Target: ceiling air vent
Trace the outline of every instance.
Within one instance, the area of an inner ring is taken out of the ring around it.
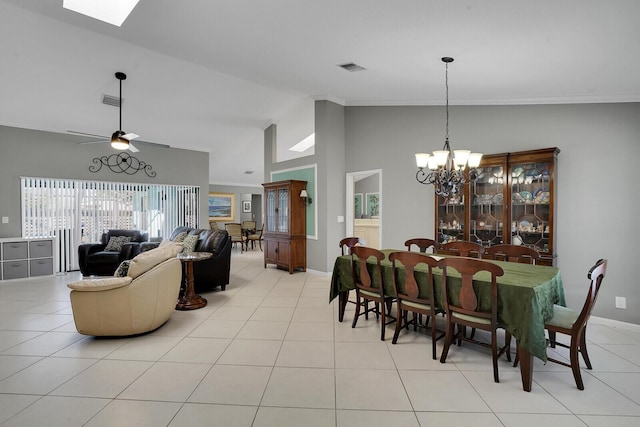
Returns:
[[[102,103],[108,105],[116,107],[120,107],[120,98],[118,97],[107,95],[103,95]]]
[[[248,174],[249,175],[254,173],[254,171],[250,170],[248,170],[244,172],[244,174]]]
[[[347,63],[343,64],[339,64],[338,66],[348,71],[352,72],[366,70],[365,68],[354,63]]]

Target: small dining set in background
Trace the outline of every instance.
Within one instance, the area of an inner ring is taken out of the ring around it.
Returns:
[[[519,365],[523,390],[531,391],[533,375],[533,357],[571,367],[578,390],[584,389],[580,371],[579,353],[587,368],[592,369],[586,343],[586,327],[607,267],[607,259],[599,259],[588,272],[589,285],[585,304],[575,311],[567,307],[559,268],[538,264],[540,257],[536,250],[528,246],[503,244],[486,247],[470,241],[456,241],[440,244],[432,239],[416,238],[407,240],[403,250],[369,248],[359,237],[349,237],[339,241],[343,254],[336,259],[331,280],[330,301],[338,297],[338,321],[343,322],[347,303],[355,304],[352,327],[356,328],[360,318],[374,314],[380,325],[380,338],[384,342],[386,326],[395,323],[392,345],[402,341],[400,335],[403,329],[425,329],[431,338],[431,358],[438,359],[436,341],[444,340],[439,362],[446,363],[449,353],[465,350],[461,342],[477,344],[491,349],[494,381],[499,382],[498,361],[503,355],[515,367]],[[569,348],[568,361],[547,356],[547,346]],[[557,335],[568,337],[568,342],[557,340]],[[349,300],[350,290],[355,290],[355,299]],[[439,330],[436,319],[447,325]],[[512,338],[515,338],[515,353],[512,357]]]
[[[256,221],[244,221],[241,223],[225,223],[225,229],[230,236],[234,247],[240,242],[241,253],[249,250],[249,244],[251,244],[251,249],[255,249],[256,242],[262,252],[263,232],[264,226],[259,229],[257,229]],[[210,221],[210,225],[212,229],[218,229],[218,223],[214,221]]]

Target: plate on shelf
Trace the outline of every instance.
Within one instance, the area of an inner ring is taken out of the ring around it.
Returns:
[[[535,195],[534,198],[535,203],[540,204],[549,204],[550,198],[550,193],[547,191],[542,191],[538,190]]]
[[[528,191],[521,191],[519,194],[521,195],[525,202],[532,202],[533,200],[533,195]]]

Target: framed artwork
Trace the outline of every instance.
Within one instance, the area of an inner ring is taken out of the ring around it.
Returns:
[[[378,217],[380,213],[379,210],[379,206],[380,202],[379,193],[366,193],[366,214],[372,217]]]
[[[361,193],[355,193],[354,196],[354,216],[355,218],[359,218],[362,216],[363,212],[363,194]]]
[[[250,201],[242,201],[242,209],[243,213],[246,213],[251,212],[252,208],[252,202]]]
[[[235,193],[209,193],[208,204],[209,221],[228,221],[230,222],[235,220]]]

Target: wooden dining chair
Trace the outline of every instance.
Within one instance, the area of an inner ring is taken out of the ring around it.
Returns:
[[[505,244],[498,244],[485,249],[485,254],[491,259],[512,262],[517,262],[526,263],[534,265],[540,261],[540,255],[538,251],[530,247],[521,245]]]
[[[483,254],[485,253],[485,247],[480,244],[474,242],[466,241],[452,241],[444,244],[440,246],[439,251],[441,253],[458,256],[465,257],[472,257],[481,259]]]
[[[549,343],[551,347],[561,346],[570,350],[569,363],[554,358],[548,357],[549,361],[571,368],[578,390],[585,390],[580,369],[578,352],[581,354],[588,369],[592,369],[586,346],[586,327],[597,298],[600,288],[606,272],[608,260],[600,258],[589,271],[587,276],[590,281],[585,302],[580,311],[576,311],[569,308],[557,305],[553,305],[553,318],[545,323],[549,338]],[[556,337],[558,333],[570,336],[570,345],[557,341]],[[518,362],[517,357],[514,366]]]
[[[498,322],[498,309],[497,286],[496,278],[504,274],[503,268],[491,262],[463,257],[447,257],[438,261],[438,265],[443,271],[442,278],[447,325],[444,348],[440,360],[441,364],[445,362],[452,343],[456,340],[462,340],[483,346],[491,348],[493,363],[494,382],[499,382],[498,367],[498,358],[506,352],[507,360],[511,361],[510,350],[511,334],[505,330],[505,343],[502,347],[498,347],[497,338],[497,331],[501,326]],[[485,296],[484,303],[482,303],[479,293],[473,286],[473,276],[479,272],[488,272],[491,276],[489,302]],[[487,331],[492,335],[490,344],[466,337],[465,332],[466,327]],[[452,279],[451,270],[455,270],[460,277]],[[456,279],[462,281],[458,287]]]
[[[418,247],[418,248],[421,253],[425,253],[429,248],[433,248],[431,252],[436,253],[439,248],[439,244],[436,240],[425,238],[413,238],[405,241],[405,246],[407,247],[407,251],[411,251],[411,247],[414,245]]]
[[[241,245],[241,254],[244,250],[244,248],[246,241],[246,237],[243,232],[242,227],[240,223],[226,223],[225,228],[231,238],[232,242],[234,246],[238,243],[242,244]]]
[[[342,255],[346,255],[350,254],[350,248],[357,245],[363,246],[367,245],[363,238],[356,237],[347,237],[340,240],[339,245],[342,251]]]
[[[362,313],[367,319],[369,311],[376,313],[376,318],[381,320],[380,324],[381,328],[381,340],[384,341],[386,325],[392,323],[396,319],[390,315],[393,302],[395,298],[385,293],[382,279],[380,262],[385,258],[384,253],[376,249],[363,246],[353,246],[351,249],[351,267],[353,280],[356,292],[356,307],[352,327],[355,328],[359,317]],[[368,264],[367,260],[372,257],[376,260],[376,264]],[[368,269],[368,265],[372,265],[372,275]],[[373,307],[369,308],[370,301],[375,303]],[[387,323],[387,318],[392,319]],[[362,307],[364,312],[360,313]]]
[[[432,343],[432,358],[436,360],[436,341],[444,337],[446,333],[436,330],[435,314],[444,313],[444,310],[437,308],[435,301],[435,291],[433,277],[433,268],[437,266],[437,261],[432,257],[421,253],[411,252],[393,252],[388,256],[393,266],[393,283],[396,295],[397,318],[395,332],[391,343],[396,344],[401,329],[413,323],[415,332],[420,321],[416,314],[427,316],[427,327],[431,323],[430,327]],[[425,265],[427,269],[427,280],[420,285],[416,277],[416,269],[417,265]],[[412,320],[408,320],[408,311],[413,313]]]
[[[264,227],[264,223],[263,225],[259,230],[255,230],[255,232],[247,236],[247,245],[250,241],[253,249],[254,249],[254,245],[256,241],[259,243],[260,250],[263,251],[262,246],[262,242],[264,239],[263,233]]]
[[[209,221],[211,231],[212,230],[219,230],[218,223],[215,221]]]

